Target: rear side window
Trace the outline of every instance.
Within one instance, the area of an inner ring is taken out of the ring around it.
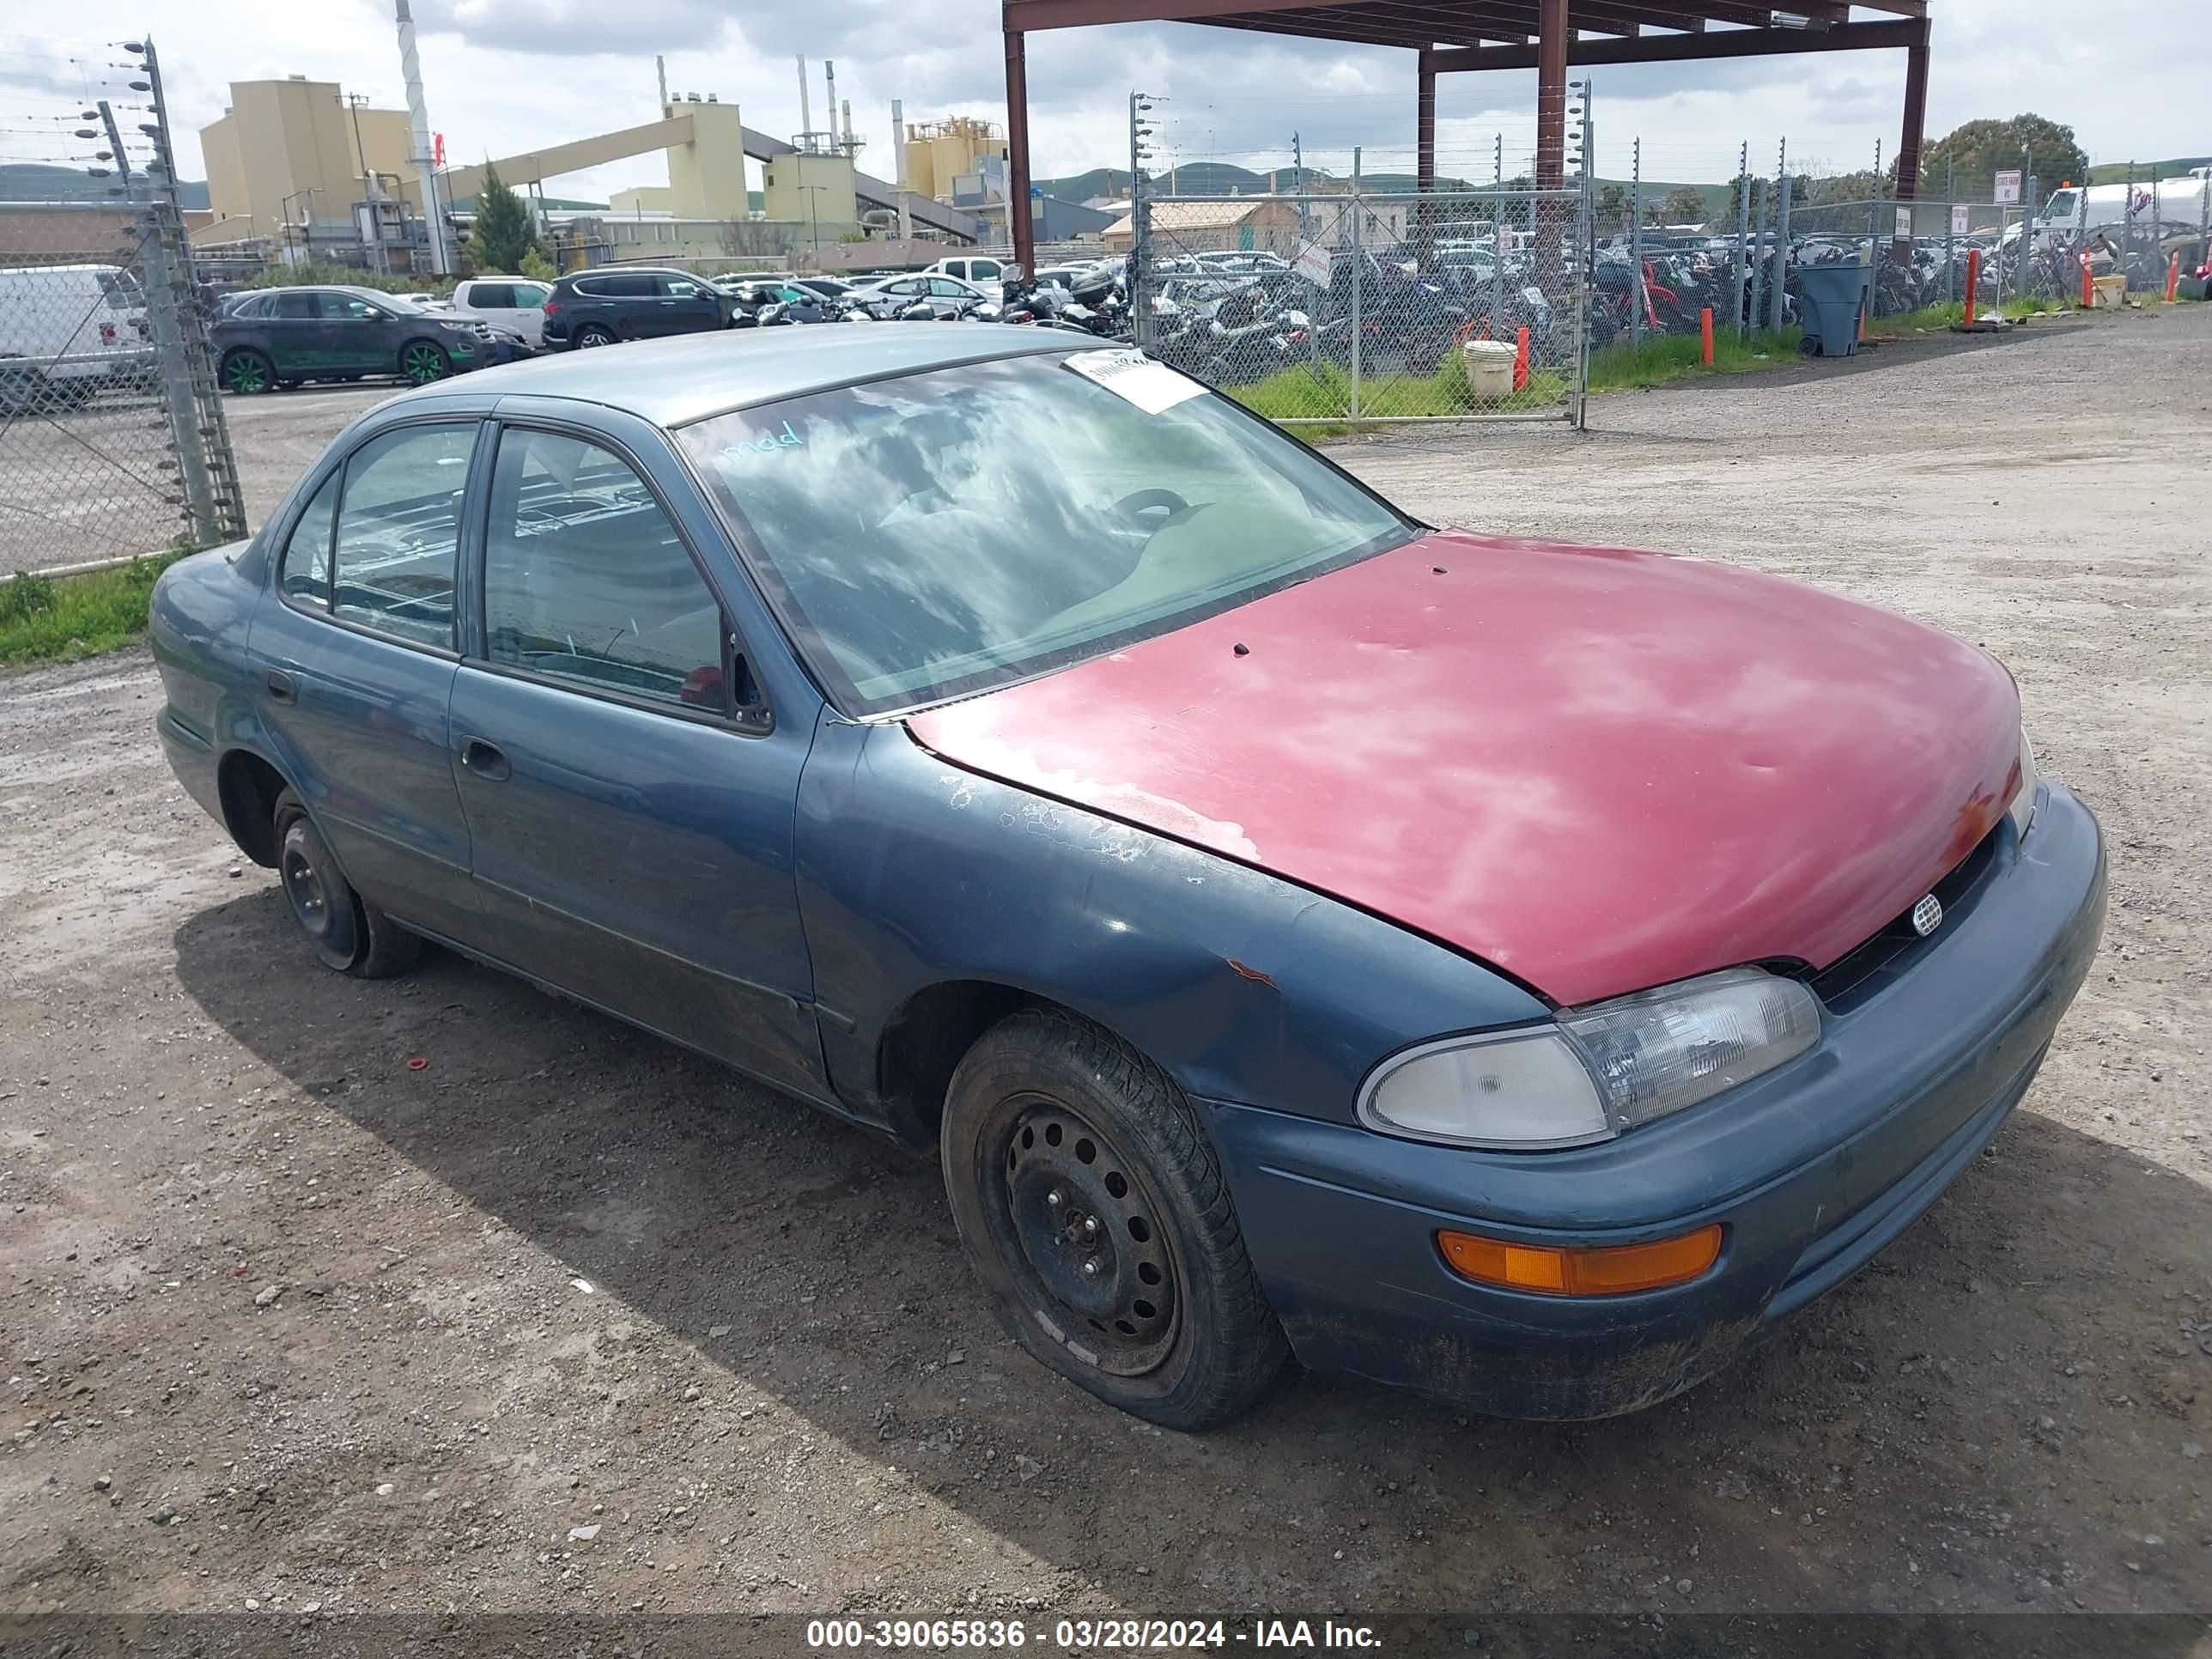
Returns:
[[[468,304],[486,308],[513,308],[516,304],[514,287],[508,284],[480,283],[471,285],[468,294]]]
[[[674,277],[662,277],[661,281],[662,291],[670,297],[689,299],[700,296],[705,290],[699,283],[687,279]]]
[[[285,292],[274,295],[264,315],[283,319],[304,319],[315,318],[319,313],[318,295],[311,292]]]
[[[280,584],[285,596],[295,603],[327,613],[330,602],[331,550],[335,514],[343,469],[326,480],[299,519],[287,544],[281,568]]]
[[[396,428],[368,441],[348,459],[335,536],[333,615],[421,645],[452,647],[452,609],[461,503],[477,424],[471,422]]]
[[[493,477],[483,585],[488,659],[574,684],[675,706],[723,710],[721,608],[659,505],[629,464],[602,447],[564,434],[513,428],[503,434]]]
[[[654,297],[659,290],[655,278],[650,272],[612,275],[580,281],[576,285],[577,293],[594,297]]]
[[[508,303],[519,308],[534,308],[543,306],[551,292],[550,289],[541,284],[517,283],[510,289],[511,298]]]

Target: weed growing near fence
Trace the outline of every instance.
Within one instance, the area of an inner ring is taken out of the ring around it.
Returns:
[[[1927,307],[1870,322],[1869,332],[1877,337],[1899,336],[1906,332],[1947,330],[1960,326],[1964,319],[1964,303],[1956,301]],[[2032,298],[2008,300],[1997,307],[2006,318],[2015,319],[2046,313],[2063,313],[2069,308],[2063,301]],[[1979,310],[1985,317],[1993,307],[1984,303]]]
[[[44,660],[70,660],[118,648],[143,632],[147,625],[149,597],[156,576],[184,554],[172,553],[140,558],[112,569],[53,579],[21,573],[0,583],[0,665]]]
[[[1592,392],[1642,388],[1703,373],[1700,337],[1694,334],[1648,335],[1639,344],[1622,338],[1590,352],[1589,386]],[[1759,331],[1741,340],[1731,332],[1716,331],[1714,374],[1742,373],[1796,362],[1799,357],[1800,330],[1790,327],[1780,331]]]
[[[1498,401],[1479,401],[1471,392],[1457,355],[1450,355],[1431,375],[1370,375],[1363,377],[1359,412],[1361,420],[1498,413],[1522,414],[1560,408],[1566,394],[1562,375],[1545,369],[1533,373],[1527,388]],[[1324,360],[1281,370],[1253,385],[1227,389],[1229,395],[1270,420],[1344,418],[1344,427],[1299,429],[1309,439],[1351,428],[1351,375],[1342,366]]]

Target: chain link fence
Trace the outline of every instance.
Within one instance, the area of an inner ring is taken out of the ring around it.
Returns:
[[[1365,191],[1354,184],[1340,190],[1236,197],[1144,194],[1131,215],[1135,288],[1131,299],[1139,343],[1156,356],[1285,424],[1438,419],[1565,418],[1581,422],[1583,404],[1590,214],[1583,189],[1409,192]]]
[[[210,319],[194,282],[191,254],[167,168],[167,126],[151,50],[134,45],[155,87],[154,119],[137,128],[153,141],[129,139],[106,100],[82,112],[84,142],[108,143],[92,176],[119,180],[104,193],[121,199],[0,204],[0,574],[94,563],[244,535],[244,512],[211,352]],[[154,158],[133,169],[134,149]]]

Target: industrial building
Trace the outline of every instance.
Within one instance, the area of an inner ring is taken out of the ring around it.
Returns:
[[[350,105],[338,83],[293,76],[281,79],[233,82],[224,115],[200,130],[213,218],[194,240],[217,241],[274,236],[280,226],[319,222],[342,234],[356,224],[355,204],[369,199],[372,177],[378,194],[395,202],[415,190],[416,172],[408,156],[408,112]]]

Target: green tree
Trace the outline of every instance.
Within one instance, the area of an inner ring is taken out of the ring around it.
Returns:
[[[1682,185],[1672,189],[1659,205],[1662,222],[1679,224],[1702,224],[1708,215],[1704,193],[1694,186]]]
[[[519,262],[516,268],[516,274],[537,282],[550,283],[556,280],[559,273],[553,261],[540,244],[533,244]]]
[[[1630,210],[1626,187],[1618,182],[1607,182],[1601,187],[1597,205],[1597,213],[1601,222],[1626,226],[1629,216]]]
[[[2045,192],[2066,180],[2085,181],[2089,163],[2071,128],[2033,114],[2021,114],[2005,120],[1979,119],[1966,123],[1925,147],[1921,164],[1922,197],[1940,199],[1948,184],[1960,200],[1990,200],[1993,194],[1995,173],[2015,168],[2035,176]]]
[[[524,257],[538,248],[532,215],[520,196],[501,180],[495,168],[488,163],[476,199],[475,223],[465,252],[478,270],[496,273],[519,273]]]

